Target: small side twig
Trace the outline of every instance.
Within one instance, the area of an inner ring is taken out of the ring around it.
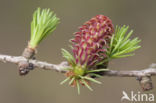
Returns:
[[[29,42],[28,45],[24,50],[21,56],[27,59],[27,61],[23,61],[18,63],[19,73],[21,76],[24,75],[28,74],[30,70],[34,69],[33,65],[29,65],[31,64],[27,62],[29,62],[29,59],[35,58],[34,57],[36,50],[36,48],[32,48],[29,46]]]

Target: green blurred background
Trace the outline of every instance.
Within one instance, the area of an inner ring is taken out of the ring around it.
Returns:
[[[110,68],[120,70],[134,70],[147,68],[151,63],[156,62],[156,39],[156,0],[0,0],[0,54],[16,55],[20,55],[27,44],[30,37],[30,23],[32,19],[32,14],[34,10],[38,7],[45,8],[50,8],[57,13],[58,18],[61,18],[61,22],[53,34],[46,39],[41,44],[38,48],[37,58],[41,60],[46,61],[53,63],[59,63],[64,60],[61,56],[61,48],[66,48],[64,49],[70,50],[68,40],[73,37],[73,32],[77,31],[77,28],[92,17],[98,14],[102,14],[110,17],[114,25],[129,25],[131,29],[134,29],[134,33],[133,37],[138,36],[142,40],[141,44],[142,48],[136,51],[136,55],[135,56],[122,59],[114,60],[110,63]],[[81,95],[77,95],[77,88],[72,88],[67,85],[62,86],[59,84],[65,77],[60,73],[53,71],[46,71],[38,69],[34,70],[26,76],[22,77],[18,76],[18,70],[16,65],[8,63],[6,64],[0,62],[0,103],[81,103],[119,103],[122,95],[122,91],[124,90],[128,93],[132,91],[136,92],[141,91],[139,84],[134,78],[106,77],[99,80],[103,82],[103,85],[91,84],[95,91],[91,92],[85,88],[81,87]],[[140,92],[143,93],[155,93],[155,100],[156,98],[156,89],[151,90],[153,91],[147,92]],[[153,83],[156,88],[156,77],[153,77]],[[129,103],[131,102],[125,101],[123,103]]]

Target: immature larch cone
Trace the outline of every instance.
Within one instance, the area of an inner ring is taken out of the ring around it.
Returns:
[[[75,34],[75,38],[71,40],[73,44],[73,51],[75,60],[77,65],[83,66],[81,65],[86,65],[87,68],[92,67],[96,65],[96,63],[97,63],[105,58],[106,58],[106,50],[108,47],[109,42],[110,44],[110,40],[114,31],[114,28],[111,20],[107,17],[103,15],[98,15],[92,18],[83,25],[80,27],[78,32],[74,33]]]

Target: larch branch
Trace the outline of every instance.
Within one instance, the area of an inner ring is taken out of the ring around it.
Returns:
[[[151,66],[150,64],[150,67],[143,70],[138,70],[126,71],[122,71],[112,70],[105,72],[104,76],[112,76],[127,77],[138,77],[149,76],[153,76],[155,75],[156,77],[156,65],[154,62]],[[63,68],[67,68],[69,67],[67,62],[65,61],[64,61],[59,64],[53,64],[37,60],[30,60],[29,59],[29,63],[33,64],[35,68],[38,68],[46,70],[55,70],[59,72],[63,72],[63,73],[67,71]],[[16,64],[19,64],[20,62],[24,62],[28,61],[27,59],[21,56],[14,56],[4,55],[0,54],[0,61],[4,62],[4,63],[8,62]]]

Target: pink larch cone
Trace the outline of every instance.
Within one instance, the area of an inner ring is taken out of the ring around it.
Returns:
[[[92,18],[83,25],[80,27],[78,32],[74,33],[75,34],[75,38],[71,40],[73,43],[73,51],[76,62],[79,65],[84,65],[89,66],[87,67],[93,66],[97,63],[105,58],[106,58],[106,48],[108,48],[108,44],[110,43],[110,40],[112,36],[114,30],[112,22],[109,18],[103,15],[98,15]]]

